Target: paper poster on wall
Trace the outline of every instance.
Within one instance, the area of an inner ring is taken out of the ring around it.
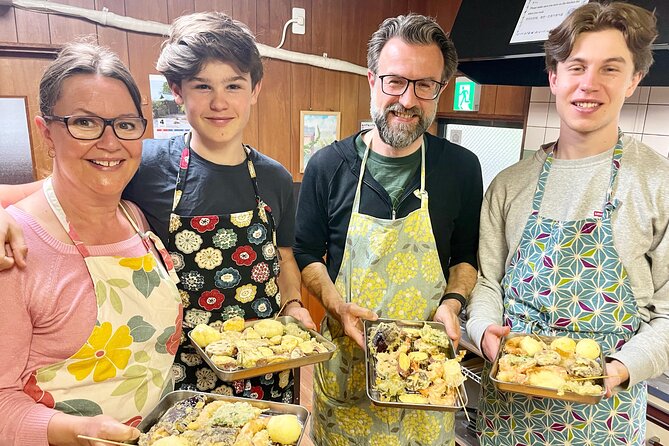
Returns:
[[[26,99],[22,97],[0,98],[0,110],[2,110],[2,125],[0,125],[0,161],[0,184],[20,184],[34,181],[33,168],[31,153],[30,139],[28,127],[28,117]]]
[[[587,3],[589,0],[526,0],[525,4],[509,43],[519,43],[526,42],[543,41],[548,38],[549,31],[559,25],[563,20],[567,16],[575,9]]]
[[[149,75],[152,106],[154,139],[166,139],[189,132],[191,128],[187,121],[185,113],[181,105],[176,104],[174,97],[164,76],[151,74]]]
[[[360,122],[359,120],[360,127],[360,131],[363,131],[370,130],[374,129],[375,125],[374,121],[370,120],[361,120]]]

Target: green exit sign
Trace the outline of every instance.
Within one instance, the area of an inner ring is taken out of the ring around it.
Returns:
[[[478,84],[464,76],[456,77],[455,84],[453,110],[456,111],[478,111],[479,107],[480,93],[480,89]]]

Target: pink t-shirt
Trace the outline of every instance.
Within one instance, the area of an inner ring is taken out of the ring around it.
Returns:
[[[73,245],[62,243],[47,233],[32,216],[15,207],[6,209],[22,227],[28,248],[27,267],[22,270],[15,268],[0,272],[1,307],[0,316],[0,359],[3,365],[0,374],[0,444],[31,445],[47,445],[47,427],[50,419],[56,411],[36,402],[22,391],[31,374],[36,369],[70,358],[86,342],[96,321],[97,307],[93,285],[82,256]],[[87,246],[92,257],[114,255],[127,257],[140,256],[147,252],[138,234],[127,240],[109,245]],[[138,208],[131,206],[136,221],[140,221]]]

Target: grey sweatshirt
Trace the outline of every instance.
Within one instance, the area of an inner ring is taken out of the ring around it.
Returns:
[[[627,271],[642,320],[639,331],[617,352],[609,357],[619,360],[628,368],[630,376],[629,386],[656,376],[669,368],[669,215],[669,161],[642,143],[628,136],[623,136],[623,154],[613,193],[620,203],[612,216],[613,237],[615,246]],[[503,307],[501,282],[506,268],[517,249],[526,223],[531,211],[532,199],[547,152],[539,149],[533,157],[523,160],[499,173],[486,192],[481,212],[479,262],[481,274],[467,306],[468,321],[466,329],[470,338],[479,348],[486,328],[491,324],[502,324]],[[546,186],[540,214],[548,218],[562,220],[575,220],[592,217],[595,211],[603,209],[610,177],[613,149],[598,155],[578,160],[554,160]]]

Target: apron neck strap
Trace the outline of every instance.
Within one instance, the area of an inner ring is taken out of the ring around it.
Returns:
[[[190,153],[191,149],[190,145],[192,138],[192,132],[185,135],[185,146],[180,156],[179,169],[177,176],[172,208],[172,212],[174,213],[179,203],[183,193],[187,176],[188,169],[190,162]],[[244,145],[243,146],[250,178],[254,189],[256,203],[261,204],[255,169],[250,157],[251,150],[248,146]]]
[[[70,238],[81,255],[85,258],[91,255],[75,229],[69,221],[56,195],[53,185],[52,177],[48,177],[43,183],[42,188],[46,198],[47,202],[63,228]],[[137,233],[144,239],[145,238],[135,221],[131,216],[129,211],[122,202],[119,202],[119,207],[128,220],[135,231]]]
[[[618,129],[618,140],[613,150],[613,154],[611,162],[611,171],[608,185],[604,210],[607,214],[611,211],[613,206],[612,195],[614,185],[621,163],[623,151],[623,146],[622,139],[623,133]],[[532,215],[538,215],[543,198],[546,184],[554,158],[554,154],[558,147],[558,141],[552,147],[543,165],[542,170],[536,188],[533,199]]]
[[[365,171],[367,159],[371,150],[373,138],[372,138],[366,148],[362,158],[359,176],[352,209],[353,212],[358,213],[359,211],[361,196],[361,188]],[[421,136],[422,139],[420,148],[421,152],[420,190],[414,191],[421,200],[421,207],[427,207],[427,194],[425,190],[425,161],[426,153],[424,136]]]

